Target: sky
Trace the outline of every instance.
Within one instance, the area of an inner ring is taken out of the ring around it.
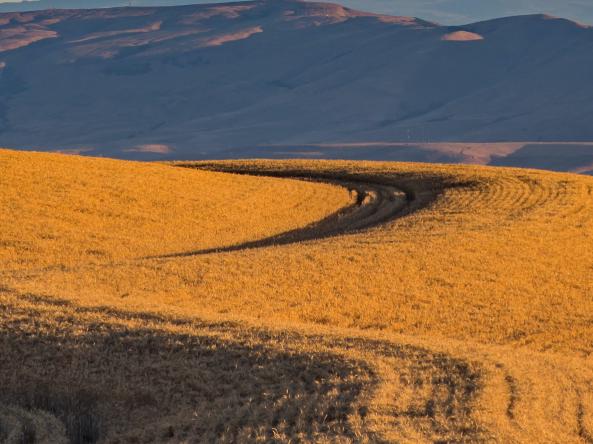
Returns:
[[[338,3],[358,9],[395,15],[402,15],[418,17],[443,24],[457,25],[506,16],[539,13],[546,13],[578,21],[589,24],[593,24],[593,0],[342,0]]]
[[[540,13],[545,13],[578,21],[587,24],[593,25],[593,0],[333,0],[333,1],[353,8],[372,12],[419,17],[426,20],[448,25],[458,25],[505,16]],[[51,7],[53,1],[57,7],[64,7],[83,8],[87,4],[96,7],[102,0],[41,0],[39,10]],[[131,0],[135,6],[162,4],[164,5],[213,2],[211,0]],[[118,4],[127,5],[129,0],[104,0],[111,6]],[[11,0],[0,0],[1,4]]]

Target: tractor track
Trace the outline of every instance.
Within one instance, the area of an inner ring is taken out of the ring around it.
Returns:
[[[139,257],[121,261],[102,264],[81,264],[76,267],[45,267],[41,269],[15,270],[2,270],[0,276],[15,273],[43,273],[57,269],[64,271],[80,270],[85,268],[123,266],[140,261],[170,259],[231,252],[292,244],[323,239],[355,233],[381,226],[395,219],[409,214],[427,205],[436,198],[437,193],[433,191],[420,193],[389,183],[383,183],[367,178],[317,176],[308,172],[246,171],[231,169],[204,168],[180,165],[179,167],[192,168],[227,173],[324,183],[347,188],[352,196],[352,203],[325,218],[302,227],[265,238],[232,245]]]
[[[158,259],[202,255],[285,245],[314,240],[318,240],[357,232],[379,226],[414,210],[422,202],[412,193],[406,192],[395,186],[375,182],[333,179],[322,177],[293,175],[289,173],[283,174],[244,172],[240,172],[242,174],[326,183],[347,188],[353,197],[353,203],[321,220],[308,225],[273,236],[261,239],[228,246],[189,251],[148,257],[145,259]],[[239,172],[230,171],[235,174]]]

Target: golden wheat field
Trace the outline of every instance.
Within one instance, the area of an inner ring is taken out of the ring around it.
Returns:
[[[153,164],[0,150],[0,443],[82,443],[307,442],[336,443],[415,442],[593,443],[593,177],[519,169],[398,163],[327,161],[241,161]]]

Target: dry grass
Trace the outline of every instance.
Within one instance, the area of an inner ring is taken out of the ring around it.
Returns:
[[[21,268],[79,265],[83,263],[102,263],[181,251],[185,249],[221,247],[279,233],[311,223],[332,213],[349,202],[349,193],[336,187],[315,185],[298,181],[281,181],[243,176],[238,177],[155,165],[99,159],[91,161],[79,157],[36,153],[20,153],[4,150],[0,154],[0,197],[2,237],[0,241],[0,260],[4,267]]]
[[[0,305],[0,353],[11,358],[0,364],[0,379],[7,388],[0,395],[0,437],[29,433],[39,437],[55,426],[71,441],[136,442],[254,441],[365,442],[592,442],[593,414],[593,179],[574,175],[494,168],[358,162],[233,162],[187,165],[210,169],[290,175],[299,174],[393,185],[415,197],[413,212],[374,229],[295,244],[177,257],[141,259],[145,256],[183,252],[252,241],[309,224],[352,202],[348,192],[334,186],[307,182],[223,174],[172,167],[2,151],[0,155],[0,200],[12,217],[0,216]],[[65,223],[80,207],[97,209],[72,226]],[[112,227],[107,237],[95,241],[92,235],[107,224]],[[84,252],[90,242],[107,254],[95,257]],[[49,243],[41,234],[55,229],[58,235]]]

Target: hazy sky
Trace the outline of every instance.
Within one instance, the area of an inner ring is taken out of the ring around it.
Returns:
[[[593,0],[334,0],[335,3],[339,3],[353,8],[380,13],[414,16],[444,24],[461,24],[505,16],[538,13],[546,13],[571,19],[586,23],[593,24]],[[96,7],[102,0],[41,0],[40,5],[44,8],[53,6],[64,7],[82,8],[86,5]],[[131,0],[135,6],[162,4],[164,5],[214,2],[211,0]],[[105,0],[106,4],[120,3],[125,6],[129,0]],[[0,0],[1,4],[8,0]]]
[[[445,24],[461,24],[505,16],[538,13],[545,13],[593,24],[593,0],[342,0],[338,2],[357,9],[399,15],[410,15]]]

